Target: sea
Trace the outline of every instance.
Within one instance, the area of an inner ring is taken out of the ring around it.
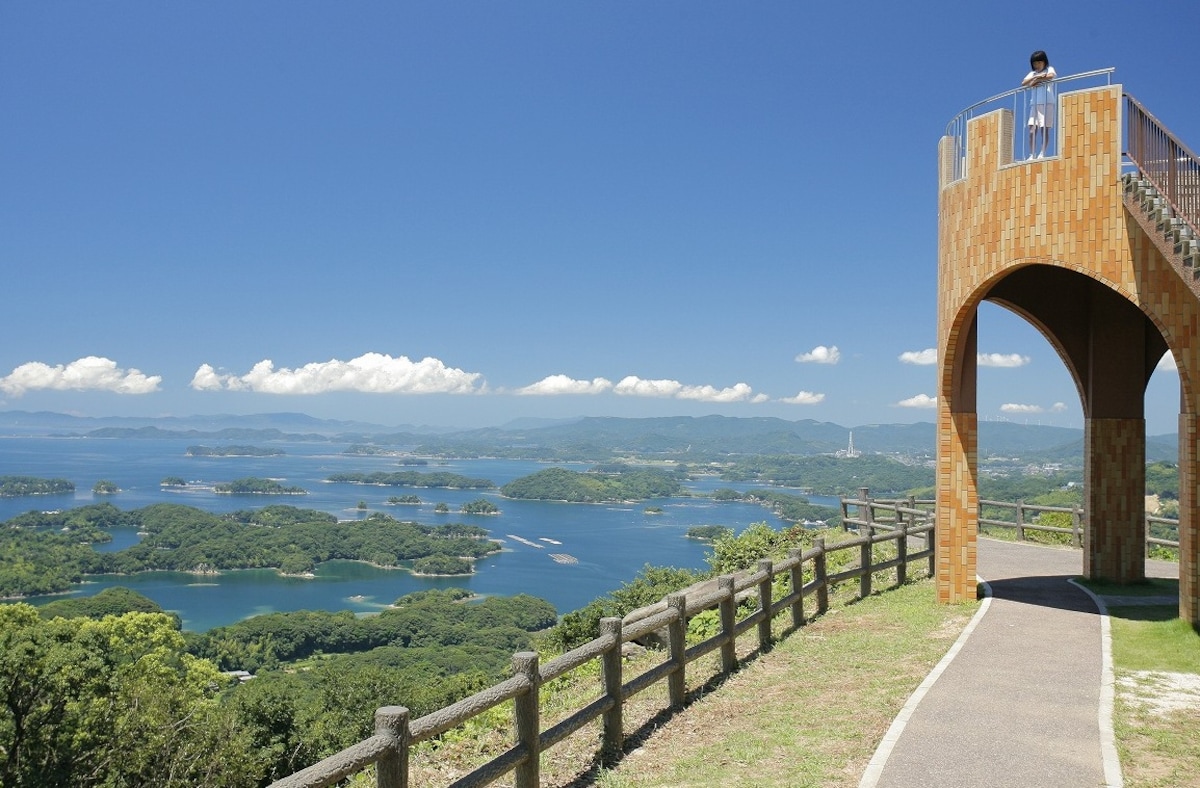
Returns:
[[[465,588],[479,595],[530,594],[550,601],[561,615],[578,608],[634,579],[646,565],[706,569],[711,548],[685,535],[689,527],[720,524],[739,532],[756,521],[779,528],[787,525],[763,506],[738,502],[717,502],[702,496],[721,486],[747,490],[760,485],[728,483],[705,475],[685,484],[694,497],[648,500],[631,504],[578,504],[504,499],[497,491],[388,487],[326,482],[327,477],[338,472],[444,471],[494,482],[498,486],[552,466],[546,462],[501,459],[429,459],[426,466],[401,465],[395,457],[346,455],[347,444],[312,442],[254,443],[257,447],[283,450],[283,455],[264,457],[188,457],[188,446],[220,444],[195,438],[0,437],[0,474],[69,479],[75,486],[74,494],[0,498],[0,522],[31,510],[61,510],[107,500],[124,511],[166,501],[218,513],[283,504],[329,512],[344,520],[362,519],[374,511],[429,525],[459,522],[483,527],[504,546],[501,552],[478,561],[473,576],[419,577],[400,569],[381,569],[360,562],[336,561],[320,565],[312,578],[284,577],[272,570],[237,570],[209,576],[157,571],[125,576],[87,576],[69,595],[88,596],[115,585],[133,589],[181,616],[185,630],[204,631],[258,614],[306,609],[351,610],[358,614],[377,612],[405,594],[431,588]],[[306,495],[231,495],[214,493],[212,485],[247,477],[269,478],[308,490]],[[458,507],[483,496],[499,506],[499,515],[463,515]],[[113,529],[113,541],[95,549],[119,551],[140,539],[134,529]],[[101,479],[114,483],[121,491],[113,495],[94,495],[91,488]],[[392,505],[388,497],[419,495],[420,505]],[[183,490],[160,486],[162,479],[174,476],[189,481]],[[811,503],[838,506],[838,499],[810,495]],[[558,467],[584,471],[590,464],[554,463]],[[64,597],[59,595],[24,600],[36,605]],[[449,505],[449,515],[433,511],[438,502]],[[648,507],[661,507],[661,514],[646,513]]]

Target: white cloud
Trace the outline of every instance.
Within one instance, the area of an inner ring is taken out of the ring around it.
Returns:
[[[826,347],[822,345],[814,348],[807,353],[800,354],[795,357],[795,361],[803,363],[837,364],[840,359],[840,350],[835,346]]]
[[[738,383],[733,386],[722,389],[717,389],[710,385],[696,386],[684,386],[676,396],[680,399],[719,403],[741,402],[750,400],[753,395],[753,391],[749,385],[744,383]]]
[[[1012,354],[1000,354],[996,353],[986,354],[981,353],[977,355],[977,362],[979,366],[986,367],[1012,368],[1026,365],[1030,363],[1030,357],[1014,353]]]
[[[647,380],[632,376],[627,376],[617,383],[614,389],[615,393],[625,396],[668,398],[673,397],[683,388],[683,384],[672,380]]]
[[[115,362],[104,357],[88,356],[64,365],[51,366],[41,362],[28,362],[17,367],[7,376],[0,379],[0,391],[13,396],[21,396],[27,391],[48,389],[52,390],[107,391],[122,394],[144,394],[158,391],[162,376],[148,376],[133,368],[127,370],[119,368]]]
[[[919,394],[914,396],[900,401],[895,404],[899,407],[914,408],[934,408],[937,404],[937,398],[924,394]]]
[[[1155,367],[1156,371],[1177,372],[1178,370],[1177,364],[1172,353],[1168,351],[1159,361]]]
[[[307,395],[339,391],[353,391],[369,393],[425,394],[432,393],[475,393],[481,390],[475,385],[482,375],[448,367],[442,361],[428,357],[416,363],[404,356],[393,358],[385,354],[367,353],[349,361],[334,360],[310,363],[296,369],[276,368],[271,360],[259,361],[247,374],[240,376],[219,374],[209,364],[203,364],[194,375],[191,386],[198,390],[251,391],[261,393]]]
[[[899,361],[902,363],[916,365],[932,365],[937,363],[937,348],[927,348],[919,351],[906,351],[899,355]]]
[[[1068,406],[1062,402],[1056,402],[1051,406],[1050,410],[1053,412],[1062,412],[1066,411]]]
[[[1005,413],[1026,414],[1033,414],[1042,413],[1044,409],[1040,405],[1011,403],[1005,403],[1000,406],[1000,411]]]
[[[817,393],[801,390],[793,397],[782,398],[778,401],[788,404],[805,405],[813,405],[821,403],[825,398],[825,394],[821,393]]]
[[[565,375],[558,374],[547,377],[537,382],[516,390],[517,395],[553,395],[576,394],[598,394],[613,388],[612,382],[602,377],[595,378],[591,381],[573,379]]]
[[[747,402],[759,403],[768,399],[763,395],[755,395],[748,384],[738,383],[731,387],[719,389],[709,385],[686,385],[674,380],[666,379],[647,380],[634,376],[626,376],[612,388],[617,395],[654,398],[669,398],[716,403]]]

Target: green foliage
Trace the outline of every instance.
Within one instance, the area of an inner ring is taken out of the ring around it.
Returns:
[[[8,521],[8,527],[0,530],[0,596],[39,594],[65,590],[82,579],[83,574],[130,573],[149,570],[208,571],[249,568],[276,568],[287,574],[304,574],[328,560],[361,560],[387,566],[431,556],[446,556],[457,560],[481,557],[499,551],[500,543],[484,539],[486,529],[454,523],[438,527],[399,521],[377,512],[360,521],[340,524],[332,514],[282,505],[217,515],[179,504],[156,504],[125,513],[107,503],[56,513],[31,512]],[[116,553],[96,553],[86,543],[111,539],[105,529],[118,525],[138,528],[146,534],[139,543]]]
[[[0,497],[9,497],[60,494],[74,492],[74,484],[68,480],[59,478],[49,479],[28,476],[12,475],[0,476]]]
[[[696,526],[689,528],[686,534],[688,538],[711,541],[719,537],[733,535],[732,529],[726,526],[712,525],[705,525],[703,526]]]
[[[187,484],[186,480],[178,476],[166,476],[160,482],[160,486],[167,487],[185,487]]]
[[[95,620],[43,619],[28,605],[0,605],[0,785],[30,787],[152,785],[158,786],[245,785],[249,756],[239,737],[229,736],[218,721],[215,695],[224,681],[211,664],[182,652],[183,641],[169,617],[160,614],[132,613]]]
[[[485,479],[476,479],[448,472],[425,473],[413,471],[401,472],[375,472],[369,473],[351,472],[331,474],[326,480],[335,483],[345,483],[423,488],[472,489],[491,489],[495,487],[494,483]]]
[[[397,599],[395,606],[373,616],[358,618],[352,612],[302,611],[261,615],[190,637],[189,650],[218,664],[223,669],[241,669],[253,672],[315,655],[361,652],[384,646],[435,649],[472,644],[505,653],[497,657],[503,665],[514,651],[530,647],[529,633],[554,625],[558,617],[551,603],[531,596],[490,597],[477,604],[462,604],[465,592],[454,588],[448,591],[428,590]]]
[[[722,473],[722,478],[728,481],[756,481],[775,485],[808,489],[817,494],[832,495],[856,494],[859,487],[868,486],[874,494],[898,493],[933,482],[933,470],[920,465],[909,465],[883,456],[869,455],[853,458],[842,458],[826,455],[814,456],[757,456],[740,458]]]
[[[386,503],[393,504],[421,504],[422,500],[418,495],[411,495],[389,496]]]
[[[415,574],[428,575],[465,575],[472,574],[474,570],[472,561],[458,557],[443,555],[434,555],[415,560],[412,565],[412,570]]]
[[[480,498],[470,502],[465,503],[461,506],[460,511],[465,514],[482,515],[494,515],[499,514],[500,510],[493,502],[485,498]]]
[[[113,482],[106,480],[98,480],[93,486],[92,490],[93,494],[107,495],[108,494],[115,494],[120,492],[119,487]]]
[[[633,580],[607,595],[594,600],[584,607],[566,614],[548,638],[559,649],[568,650],[598,637],[600,619],[606,617],[622,617],[632,611],[661,600],[667,595],[704,579],[708,575],[693,570],[646,565]]]
[[[1177,500],[1179,496],[1179,477],[1178,466],[1174,463],[1160,461],[1151,463],[1146,466],[1146,495],[1157,495],[1160,499]]]
[[[618,465],[614,473],[606,474],[595,472],[582,473],[556,467],[546,469],[506,484],[501,489],[501,493],[508,498],[592,503],[640,500],[648,498],[677,496],[682,492],[682,485],[676,476],[659,470],[633,469]]]
[[[747,569],[755,568],[759,559],[768,558],[775,560],[786,558],[789,550],[798,548],[805,549],[813,545],[814,532],[800,527],[792,527],[777,531],[764,522],[752,524],[736,537],[731,534],[718,538],[714,541],[712,554],[708,560],[714,574],[730,574]]]
[[[272,479],[264,479],[256,477],[246,477],[226,483],[221,483],[214,485],[214,492],[225,494],[307,494],[306,490],[297,486],[285,486],[279,482]]]
[[[93,596],[56,600],[37,607],[39,615],[45,620],[56,617],[71,618],[88,618],[99,619],[109,615],[120,615],[131,612],[166,613],[157,603],[147,597],[128,588],[117,586],[102,590]],[[177,615],[170,614],[174,621],[174,628],[180,629],[180,621]]]

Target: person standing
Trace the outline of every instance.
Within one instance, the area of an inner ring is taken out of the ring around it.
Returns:
[[[1045,51],[1037,50],[1030,57],[1031,72],[1022,80],[1022,85],[1030,88],[1028,130],[1029,138],[1028,159],[1034,159],[1035,141],[1040,138],[1040,148],[1035,158],[1042,159],[1049,148],[1051,131],[1054,125],[1056,102],[1055,90],[1053,82],[1057,75],[1050,63]]]

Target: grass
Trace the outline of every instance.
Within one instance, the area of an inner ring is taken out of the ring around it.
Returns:
[[[1187,622],[1179,619],[1177,603],[1162,605],[1110,605],[1113,667],[1118,686],[1114,706],[1114,729],[1126,787],[1131,788],[1175,788],[1179,786],[1200,786],[1200,751],[1195,732],[1200,729],[1200,634]],[[1133,586],[1085,583],[1092,591],[1117,603],[1132,597],[1178,596],[1178,580],[1153,579],[1144,584]]]

